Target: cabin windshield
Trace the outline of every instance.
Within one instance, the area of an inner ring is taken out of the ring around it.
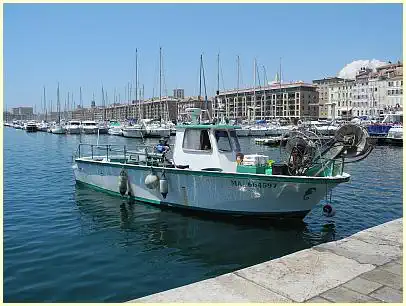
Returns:
[[[215,132],[215,136],[217,143],[218,150],[222,152],[231,152],[232,150],[232,148],[228,133],[224,130],[216,130]]]
[[[186,129],[185,132],[183,142],[183,149],[189,150],[210,151],[212,149],[209,136],[209,131],[206,129],[201,130],[195,129]]]
[[[237,135],[235,130],[231,130],[229,131],[232,147],[233,151],[236,152],[241,152],[241,150]]]

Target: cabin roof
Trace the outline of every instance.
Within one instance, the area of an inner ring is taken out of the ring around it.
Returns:
[[[176,128],[184,128],[184,129],[188,128],[195,129],[241,129],[241,127],[239,126],[223,124],[215,124],[217,125],[209,124],[192,124],[188,125],[183,124],[179,125],[176,125]]]

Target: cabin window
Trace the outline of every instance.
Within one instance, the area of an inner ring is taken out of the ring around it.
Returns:
[[[211,145],[208,130],[188,129],[186,129],[184,136],[183,145],[183,149],[196,150],[211,151]]]
[[[215,130],[215,137],[217,142],[218,150],[220,151],[227,152],[232,151],[232,149],[229,137],[227,131],[221,131],[217,130],[216,132]]]
[[[236,131],[232,130],[230,132],[229,130],[231,142],[232,144],[232,148],[234,152],[241,152],[240,146],[236,133]]]

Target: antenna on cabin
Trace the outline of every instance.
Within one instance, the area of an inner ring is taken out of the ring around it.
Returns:
[[[199,108],[187,108],[185,111],[186,113],[190,115],[192,120],[192,124],[199,124],[199,122],[198,118],[200,117],[202,110]]]

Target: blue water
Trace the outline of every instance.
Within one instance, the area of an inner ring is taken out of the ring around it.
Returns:
[[[96,143],[96,136],[56,135],[41,132],[28,134],[22,130],[4,128],[4,302],[122,302],[205,279],[275,258],[324,242],[343,238],[361,230],[398,218],[402,216],[402,148],[382,146],[376,148],[365,161],[346,165],[345,171],[352,175],[351,182],[338,186],[333,193],[333,204],[337,212],[333,218],[324,217],[321,213],[322,202],[300,223],[251,222],[214,220],[168,210],[164,210],[139,203],[128,203],[117,197],[75,185],[72,169],[72,155],[80,140]],[[255,145],[253,139],[241,139],[243,151],[263,153],[276,158],[280,150]],[[103,134],[99,142],[123,144],[135,147],[138,141]]]

